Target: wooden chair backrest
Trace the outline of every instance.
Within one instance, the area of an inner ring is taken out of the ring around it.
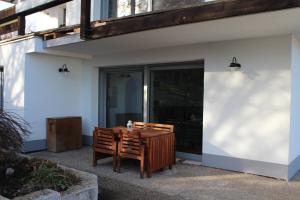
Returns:
[[[147,126],[155,130],[164,130],[170,132],[174,132],[174,125],[165,124],[151,123],[147,123]]]
[[[104,128],[95,128],[93,138],[94,136],[94,148],[102,149],[104,150],[113,151],[114,149],[114,142],[115,144],[114,137],[114,133],[112,129]]]
[[[145,123],[143,122],[134,122],[133,125],[134,128],[143,129],[145,127]]]
[[[127,132],[129,131],[122,131],[119,151],[121,154],[125,154],[130,157],[134,159],[136,159],[137,156],[141,156],[141,144],[142,146],[141,139],[141,133],[137,131]]]

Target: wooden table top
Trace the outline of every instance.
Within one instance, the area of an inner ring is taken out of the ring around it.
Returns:
[[[137,131],[141,132],[141,137],[145,139],[146,138],[156,137],[158,136],[170,134],[172,132],[161,130],[157,130],[149,128],[145,128],[147,129],[133,129],[133,131]],[[113,130],[117,133],[121,130],[127,130],[127,128],[125,127],[114,127]]]

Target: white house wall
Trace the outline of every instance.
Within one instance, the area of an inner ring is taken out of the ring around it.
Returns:
[[[54,9],[50,9],[46,10],[48,11],[40,12],[26,16],[26,27],[25,29],[26,33],[36,32],[39,31],[51,29],[56,28],[58,28],[60,24],[63,10],[62,10],[56,8],[52,8]]]
[[[72,1],[52,8],[39,12],[26,16],[26,30],[25,28],[26,33],[34,32],[51,29],[56,28],[57,28],[64,23],[63,20],[63,16],[64,8],[66,8],[66,26],[78,24],[80,23],[80,0],[74,0]],[[42,2],[38,1],[27,0],[24,2],[20,2],[22,3],[17,4],[17,11],[20,11],[28,9],[32,7],[36,7],[36,6],[49,1],[46,0]]]
[[[20,41],[0,45],[0,65],[4,65],[4,109],[10,111],[14,111],[26,119],[31,125],[31,130],[32,134],[26,138],[24,149],[26,151],[42,150],[46,148],[46,117],[75,116],[81,116],[83,120],[83,135],[92,135],[93,128],[98,125],[98,107],[96,102],[98,102],[98,72],[97,68],[87,67],[83,68],[83,63],[82,59],[74,58],[76,55],[65,53],[68,56],[62,56],[50,55],[42,49],[42,41],[38,38],[33,38]],[[71,72],[66,78],[57,70],[66,63]],[[51,54],[58,54],[63,55],[65,52],[60,52],[50,51]],[[87,140],[91,137],[83,137]],[[32,53],[34,52],[43,52],[41,53]],[[92,141],[83,141],[89,143]]]
[[[92,144],[92,135],[94,127],[98,127],[98,99],[99,95],[98,94],[99,72],[97,67],[87,66],[84,61],[83,63],[82,76],[82,83],[81,88],[82,92],[81,99],[81,103],[82,115],[84,123],[84,137],[84,141],[82,141],[86,144]]]
[[[33,133],[30,137],[30,140],[40,140],[46,138],[46,118],[51,117],[60,117],[68,115],[71,116],[81,116],[81,99],[80,99],[82,92],[81,88],[82,72],[82,61],[78,59],[38,54],[26,54],[25,78],[25,119],[31,124]],[[64,64],[66,64],[71,72],[70,76],[65,77],[63,74],[58,72],[58,69]]]
[[[289,172],[289,176],[293,176],[296,173],[300,166],[300,144],[299,146],[300,138],[300,125],[299,121],[300,117],[300,92],[299,94],[300,81],[299,76],[300,78],[300,41],[298,37],[294,36],[293,38],[292,36],[292,49],[291,47],[292,52],[291,57],[292,63],[291,67],[292,69],[291,73],[292,73],[291,85],[292,83],[291,92],[291,122],[290,141],[289,162],[291,166],[290,165]]]
[[[73,0],[73,1],[48,9],[44,11],[33,14],[26,17],[26,31],[27,33],[31,32],[35,32],[50,29],[57,28],[63,24],[63,8],[66,7],[66,26],[80,24],[81,6],[81,0]],[[101,0],[92,0],[91,19],[93,21],[101,19]],[[50,0],[43,0],[43,2],[30,0],[25,0],[26,3],[22,2],[17,5],[17,11],[22,11],[49,1]]]
[[[34,40],[26,40],[15,43],[13,43],[2,45],[0,45],[0,65],[4,65],[4,106],[6,110],[15,112],[24,117],[24,93],[25,71],[25,54],[28,49],[34,48],[35,44]]]
[[[103,56],[91,61],[88,65],[97,66],[110,66],[182,61],[201,59],[205,60],[204,103],[203,162],[213,167],[216,159],[223,160],[223,167],[220,163],[214,167],[229,168],[234,170],[285,178],[287,177],[287,166],[289,162],[290,101],[291,81],[291,35],[286,36],[270,37],[191,45],[157,49]],[[227,71],[227,67],[235,55],[242,66],[242,71],[232,73]],[[247,165],[248,161],[259,161],[260,168],[267,168],[268,173]],[[239,158],[237,168],[226,165],[231,162],[231,158]],[[270,163],[277,164],[280,169],[280,173],[268,165]]]
[[[34,150],[38,145],[39,147],[45,149],[46,129],[46,118],[52,117],[81,116],[83,121],[83,136],[92,135],[93,129],[99,123],[92,116],[98,113],[97,106],[92,107],[94,101],[97,101],[98,91],[98,76],[96,68],[87,67],[83,67],[83,61],[80,59],[36,53],[26,54],[25,77],[25,119],[32,125],[32,133],[28,139],[32,144],[27,144],[27,151]],[[70,71],[69,76],[64,76],[63,74],[58,72],[58,69],[65,63]]]
[[[72,25],[80,24],[81,5],[81,0],[74,0],[72,1],[67,3],[66,6],[67,13],[66,14],[66,24],[67,26]]]
[[[80,24],[81,8],[81,0],[73,0],[73,1],[66,3],[66,9],[67,13],[66,18],[66,24],[67,26],[72,25]],[[92,0],[91,3],[91,21],[99,20],[101,16],[101,0]]]
[[[294,71],[299,59],[293,59],[299,50],[294,38],[292,43],[292,35],[239,40],[200,44],[154,49],[101,56],[93,59],[84,61],[74,58],[31,53],[25,56],[25,52],[32,52],[40,49],[31,47],[37,44],[32,40],[0,46],[0,64],[5,66],[5,75],[8,83],[5,89],[6,107],[18,108],[32,125],[33,133],[27,141],[43,141],[37,149],[45,148],[45,140],[46,132],[45,121],[47,117],[54,117],[76,115],[83,116],[84,135],[91,136],[93,127],[98,125],[98,72],[97,67],[118,66],[125,65],[183,61],[205,59],[204,100],[203,161],[205,165],[287,179],[290,162],[299,155],[299,149],[293,144],[289,145],[290,140],[298,140],[298,135],[289,129],[297,130],[298,126],[290,122],[290,117],[297,116],[297,113],[291,115],[291,66]],[[232,73],[226,70],[234,55],[242,65],[242,71]],[[66,63],[71,72],[68,77],[64,77],[57,69]],[[298,97],[292,95],[296,102]]]

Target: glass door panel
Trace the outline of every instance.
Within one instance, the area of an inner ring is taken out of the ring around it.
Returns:
[[[122,126],[126,126],[128,120],[139,121],[143,121],[143,72],[137,71],[122,71],[118,72],[107,72],[107,88],[106,97],[107,95],[106,104],[106,126],[109,127]]]
[[[185,69],[163,70],[159,70],[151,71],[150,76],[151,81],[150,98],[150,122],[171,124],[175,125],[175,128],[177,151],[196,154],[202,154],[203,108],[203,98],[204,68],[198,68],[196,69]]]

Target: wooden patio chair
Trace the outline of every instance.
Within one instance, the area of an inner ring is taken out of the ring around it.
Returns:
[[[174,132],[174,125],[164,124],[152,123],[148,123],[145,125],[155,130],[164,130],[170,132]]]
[[[166,124],[150,123],[148,123],[145,125],[155,130],[163,130],[174,133],[174,125]],[[176,163],[176,139],[174,136],[174,166]]]
[[[143,122],[134,122],[133,124],[133,128],[139,129],[143,129],[145,127],[145,123]]]
[[[118,172],[120,172],[121,160],[121,158],[128,158],[138,160],[140,161],[140,177],[142,178],[144,177],[145,159],[145,148],[141,138],[141,133],[137,131],[129,132],[125,130],[123,130],[121,134],[121,139],[119,145],[120,143],[118,150],[118,160],[117,162]]]
[[[113,156],[113,170],[116,171],[117,151],[117,142],[115,141],[113,129],[103,128],[95,128],[93,135],[93,166],[95,166],[97,165],[97,161],[100,157],[102,155],[109,155]]]

